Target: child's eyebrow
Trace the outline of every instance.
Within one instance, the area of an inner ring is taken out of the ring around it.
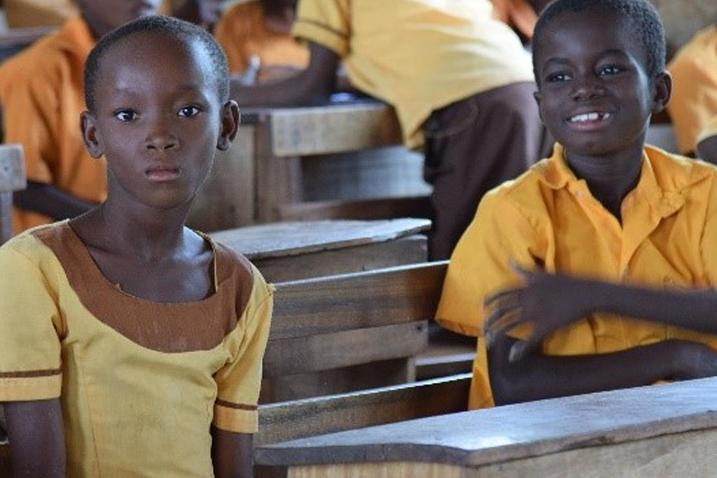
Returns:
[[[620,56],[626,58],[630,58],[630,55],[621,49],[614,48],[610,48],[602,51],[595,55],[596,58],[600,58],[608,56]],[[547,67],[561,65],[569,65],[573,63],[569,59],[562,57],[551,57],[544,62],[542,70],[544,71]]]

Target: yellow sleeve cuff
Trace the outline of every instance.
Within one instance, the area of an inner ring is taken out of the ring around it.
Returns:
[[[218,400],[215,404],[213,424],[216,428],[230,432],[252,434],[258,432],[258,413],[257,406],[241,405]]]
[[[349,36],[344,33],[329,26],[314,20],[298,18],[293,26],[293,35],[298,38],[307,41],[311,41],[331,50],[341,57],[347,56],[349,52]]]
[[[61,394],[62,384],[62,376],[59,370],[51,375],[35,376],[18,376],[4,377],[0,372],[0,402],[43,400],[58,398]]]

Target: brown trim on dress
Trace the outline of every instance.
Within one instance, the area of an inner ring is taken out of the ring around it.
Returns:
[[[250,411],[256,411],[259,407],[256,405],[237,404],[219,399],[217,399],[215,403],[220,406],[227,408],[239,410]]]
[[[103,323],[130,340],[148,349],[168,353],[178,353],[202,350],[210,350],[221,344],[225,337],[235,329],[249,301],[254,285],[253,268],[246,258],[223,246],[209,241],[214,252],[214,275],[216,279],[216,288],[212,295],[200,301],[177,303],[155,302],[130,295],[120,290],[105,277],[95,263],[86,247],[67,222],[52,227],[42,228],[33,234],[53,251],[63,267],[70,285],[88,311]]]
[[[31,378],[48,377],[58,375],[62,373],[60,369],[48,369],[46,370],[38,370],[18,372],[0,372],[0,379],[13,378]]]
[[[349,40],[349,35],[327,25],[315,20],[305,19],[297,19],[295,23],[306,23],[323,29],[335,35],[340,37],[345,40]]]

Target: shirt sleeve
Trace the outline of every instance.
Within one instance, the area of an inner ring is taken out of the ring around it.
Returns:
[[[317,43],[331,50],[341,57],[345,57],[349,51],[349,41],[351,34],[351,24],[349,0],[301,0],[298,7],[296,20],[293,29],[293,35],[300,39]]]
[[[517,208],[501,197],[488,194],[480,204],[475,218],[458,243],[451,258],[444,284],[441,298],[435,319],[445,328],[461,334],[473,336],[482,336],[482,326],[487,314],[482,304],[488,296],[503,289],[520,284],[521,278],[510,268],[513,261],[527,268],[534,268],[537,262],[545,258],[545,245],[541,243],[534,228]],[[529,328],[511,330],[509,335],[519,338],[527,338]]]
[[[61,373],[61,316],[56,303],[56,294],[51,290],[45,277],[33,262],[21,253],[5,245],[0,252],[0,401],[24,401],[50,399],[59,397],[61,393],[62,378]]]
[[[215,374],[218,390],[214,411],[214,426],[220,429],[237,433],[256,433],[258,429],[258,401],[262,376],[262,362],[268,338],[273,306],[273,288],[263,283],[259,273],[255,269],[255,277],[262,282],[256,288],[262,292],[251,298],[242,321],[246,320],[243,337],[236,346],[237,350],[231,361]]]

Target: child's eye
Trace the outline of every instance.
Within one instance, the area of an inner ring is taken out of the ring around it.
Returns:
[[[137,119],[137,115],[138,116],[136,112],[131,110],[123,110],[116,112],[114,115],[119,121],[124,122],[131,122]]]
[[[608,65],[601,68],[600,67],[599,74],[602,76],[613,75],[621,73],[624,70],[620,67],[615,65]]]
[[[563,73],[556,73],[548,76],[547,81],[550,82],[560,82],[569,81],[571,78],[569,74]]]
[[[192,117],[196,115],[201,111],[198,107],[194,106],[186,106],[181,108],[178,112],[178,115],[182,117]]]

